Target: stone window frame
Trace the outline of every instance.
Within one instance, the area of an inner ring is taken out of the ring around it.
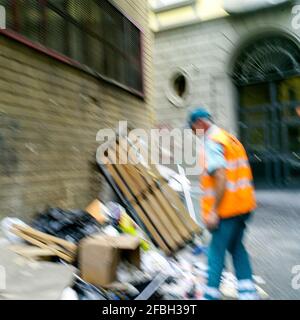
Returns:
[[[191,77],[187,70],[183,69],[185,68],[178,67],[178,68],[173,69],[170,74],[165,92],[167,97],[168,101],[176,107],[179,108],[183,108],[187,107],[189,98],[191,93]],[[185,76],[186,86],[186,91],[183,97],[178,96],[174,89],[174,82],[176,78],[181,75]]]

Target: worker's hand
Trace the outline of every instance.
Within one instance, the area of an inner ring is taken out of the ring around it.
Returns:
[[[205,224],[206,226],[209,231],[213,231],[217,229],[219,225],[220,219],[218,215],[215,211],[212,211],[205,220]]]

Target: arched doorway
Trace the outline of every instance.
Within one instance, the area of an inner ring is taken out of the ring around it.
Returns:
[[[254,174],[255,182],[257,186],[291,187],[295,186],[300,187],[300,50],[297,43],[287,37],[280,35],[268,35],[245,46],[236,59],[232,76],[238,91],[239,101],[238,111],[240,136],[247,150]]]

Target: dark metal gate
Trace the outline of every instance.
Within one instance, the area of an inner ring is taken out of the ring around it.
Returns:
[[[299,51],[295,44],[288,39],[271,37],[266,39],[262,39],[248,47],[241,55],[236,67],[234,77],[239,94],[239,125],[241,139],[247,150],[254,175],[256,185],[266,187],[300,187],[300,67],[300,56]]]

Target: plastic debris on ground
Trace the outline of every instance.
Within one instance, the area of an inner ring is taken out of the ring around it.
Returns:
[[[144,233],[139,227],[129,216],[126,212],[126,211],[120,204],[113,202],[108,202],[106,205],[111,222],[112,226],[118,228],[121,232],[135,236],[139,238],[141,242],[141,248],[144,250],[148,250],[150,247],[150,243],[149,241],[146,237]]]
[[[8,218],[4,218],[1,222],[1,228],[3,233],[7,240],[14,244],[19,244],[24,242],[21,238],[14,234],[11,230],[14,225],[27,226],[24,222],[17,218],[12,218],[6,217]]]
[[[67,288],[63,291],[61,296],[60,299],[60,300],[71,301],[75,301],[79,300],[79,298],[77,292],[73,289],[69,287]]]
[[[203,299],[204,290],[206,285],[208,268],[206,255],[207,249],[205,246],[200,246],[198,241],[197,249],[196,251],[195,246],[189,246],[187,247],[177,254],[175,259],[166,257],[158,251],[152,251],[144,253],[141,258],[142,262],[141,266],[143,270],[152,276],[159,272],[163,272],[169,276],[165,282],[159,289],[158,291],[166,300],[194,300]],[[223,271],[220,290],[224,299],[238,299],[237,288],[237,280],[234,274],[228,271]],[[267,299],[268,297],[267,293],[258,285],[264,282],[260,277],[255,276],[253,280],[259,279],[260,281],[256,286],[258,293],[261,299]]]

